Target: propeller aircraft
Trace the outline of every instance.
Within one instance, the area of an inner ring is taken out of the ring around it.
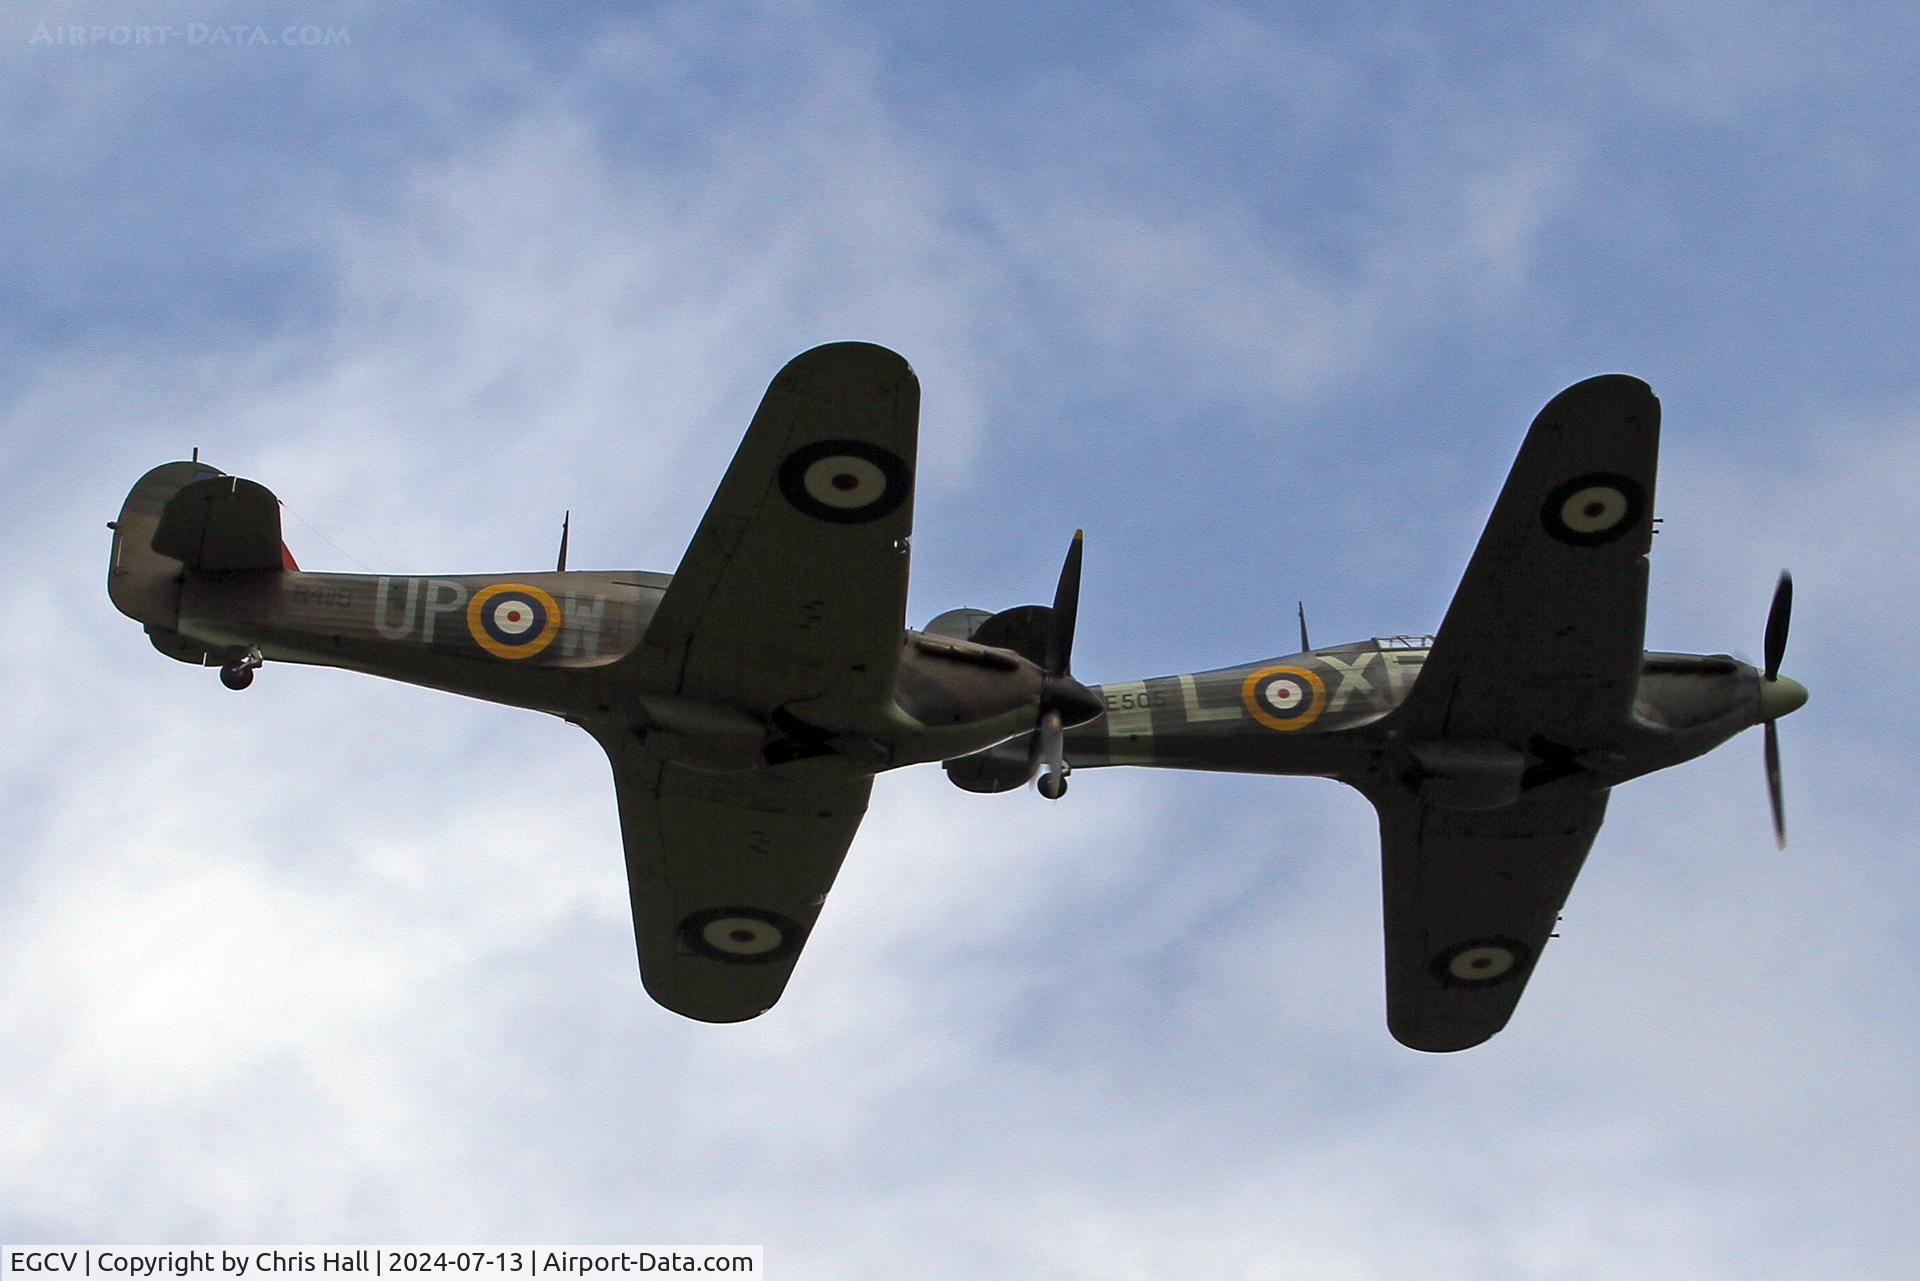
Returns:
[[[920,388],[905,360],[879,346],[840,342],[799,355],[774,378],[676,573],[567,571],[565,531],[554,573],[432,577],[303,573],[281,541],[279,503],[265,487],[194,461],[162,464],[135,483],[113,528],[109,596],[169,658],[218,667],[223,684],[244,690],[267,660],[339,667],[558,715],[592,733],[613,767],[642,983],[666,1009],[710,1023],[751,1019],[779,1000],[862,818],[875,773],[937,759],[963,789],[997,793],[1033,783],[1058,800],[1073,768],[1124,765],[1329,777],[1354,785],[1376,806],[1381,823],[1389,1031],[1404,1045],[1439,1052],[1477,1045],[1505,1026],[1592,843],[1614,784],[1693,758],[1759,723],[1777,836],[1784,840],[1776,721],[1805,703],[1805,688],[1781,674],[1792,588],[1783,573],[1768,620],[1762,670],[1730,658],[1642,649],[1660,407],[1644,383],[1618,374],[1587,380],[1558,395],[1535,420],[1437,635],[1311,647],[1302,616],[1300,652],[1217,670],[1087,687],[1070,673],[1083,549],[1075,534],[1051,606],[949,610],[918,631],[904,627]]]
[[[1507,1024],[1594,840],[1615,784],[1698,757],[1755,724],[1764,726],[1764,757],[1776,839],[1785,842],[1776,720],[1805,704],[1806,689],[1780,672],[1791,610],[1792,582],[1783,572],[1767,617],[1762,669],[1728,657],[1643,650],[1660,408],[1647,384],[1621,374],[1582,381],[1553,398],[1534,421],[1436,636],[1398,636],[1313,648],[1302,611],[1299,652],[1222,669],[1095,685],[1106,715],[1063,730],[1043,709],[1037,730],[944,765],[954,784],[975,792],[1009,791],[1036,779],[1044,796],[1061,797],[1071,768],[1123,765],[1333,778],[1357,788],[1376,807],[1381,831],[1388,1026],[1395,1039],[1414,1049],[1451,1052],[1482,1043]],[[928,630],[1041,656],[1052,627],[1048,609],[1026,605],[997,615],[958,609],[933,620]]]
[[[1102,702],[1069,674],[1079,544],[1033,660],[1005,647],[905,628],[919,400],[918,380],[901,356],[875,345],[839,342],[797,356],[774,378],[676,573],[566,571],[564,538],[556,571],[502,576],[357,575],[301,572],[282,541],[279,503],[265,487],[191,460],[160,465],[135,483],[113,528],[108,595],[169,658],[218,668],[227,687],[244,690],[268,660],[343,668],[562,716],[595,736],[613,767],[642,983],[662,1006],[696,1020],[730,1022],[754,1018],[779,1000],[865,811],[874,774],[909,764],[960,757],[1030,730],[1055,743],[1064,730],[1101,715]]]

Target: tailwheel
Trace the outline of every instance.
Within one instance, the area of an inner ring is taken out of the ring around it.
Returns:
[[[1065,774],[1048,771],[1040,776],[1037,782],[1037,789],[1044,798],[1051,800],[1058,800],[1064,796],[1068,788],[1068,781]]]

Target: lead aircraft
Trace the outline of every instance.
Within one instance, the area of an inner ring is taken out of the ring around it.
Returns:
[[[1763,669],[1720,655],[1643,650],[1660,409],[1648,386],[1631,376],[1607,375],[1580,382],[1554,398],[1535,419],[1436,636],[1398,636],[1313,648],[1302,612],[1300,652],[1216,670],[1098,685],[1106,716],[1065,731],[1045,717],[1034,732],[945,765],[953,783],[972,792],[1010,791],[1037,777],[1041,793],[1058,799],[1073,767],[1128,765],[1333,778],[1356,787],[1377,809],[1381,833],[1388,1025],[1397,1040],[1421,1051],[1454,1051],[1482,1043],[1506,1025],[1594,840],[1615,784],[1697,757],[1751,726],[1764,725],[1764,756],[1776,838],[1785,845],[1776,720],[1805,704],[1807,690],[1780,672],[1791,608],[1791,579],[1781,574],[1765,629]],[[933,621],[929,630],[1042,654],[1050,611],[1031,605],[997,615],[957,609]]]
[[[676,574],[580,572],[551,573],[426,577],[302,573],[283,545],[277,500],[263,487],[194,461],[163,464],[135,484],[114,527],[109,596],[170,658],[217,667],[229,688],[246,689],[265,660],[336,666],[560,715],[593,733],[613,764],[642,982],[667,1009],[712,1023],[751,1019],[778,1001],[864,812],[874,773],[940,759],[956,785],[984,793],[1037,785],[1057,800],[1073,767],[1125,764],[1330,777],[1357,787],[1381,819],[1389,1029],[1404,1045],[1437,1052],[1477,1045],[1505,1026],[1594,839],[1613,785],[1696,756],[1761,723],[1776,832],[1783,833],[1775,720],[1805,703],[1806,690],[1780,674],[1792,589],[1782,574],[1766,629],[1764,670],[1729,658],[1642,650],[1660,406],[1644,383],[1617,374],[1588,380],[1554,398],[1533,425],[1438,634],[1311,648],[1302,618],[1301,652],[1225,669],[1085,687],[1069,671],[1083,552],[1075,535],[1051,607],[948,611],[919,632],[904,627],[919,387],[906,362],[884,348],[846,342],[803,353],[775,377]]]

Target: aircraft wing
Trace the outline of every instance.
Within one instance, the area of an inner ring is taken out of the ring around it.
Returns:
[[[1504,742],[1523,749],[1534,743],[1595,745],[1628,717],[1640,675],[1660,415],[1658,402],[1645,383],[1624,375],[1604,375],[1578,383],[1554,398],[1533,422],[1418,678],[1396,715],[1409,741],[1444,739]]]
[[[602,736],[614,770],[642,983],[657,1002],[681,1015],[706,1022],[734,1022],[754,1018],[778,1002],[866,809],[872,779],[809,775],[806,763],[787,770],[710,775],[664,764],[641,753],[636,740]]]
[[[1470,811],[1435,808],[1398,789],[1379,789],[1372,796],[1381,825],[1388,1024],[1394,1038],[1411,1048],[1438,1053],[1468,1048],[1489,1039],[1506,1024],[1522,993],[1603,819],[1608,792],[1572,792],[1553,785],[1525,794],[1518,803],[1498,809]]]
[[[765,713],[798,704],[803,717],[832,721],[836,710],[890,702],[904,632],[919,397],[918,381],[905,360],[882,346],[839,342],[798,355],[774,378],[639,647],[628,661],[637,668],[636,689]]]
[[[1540,411],[1524,442],[1414,686],[1392,717],[1397,736],[1419,753],[1421,744],[1492,745],[1526,754],[1518,799],[1495,809],[1446,808],[1394,787],[1369,789],[1381,821],[1389,1027],[1398,1040],[1414,1048],[1444,1052],[1479,1044],[1506,1025],[1605,815],[1606,791],[1593,791],[1577,767],[1581,753],[1605,748],[1630,717],[1643,659],[1645,606],[1658,442],[1659,404],[1644,382],[1608,374],[1569,387]]]

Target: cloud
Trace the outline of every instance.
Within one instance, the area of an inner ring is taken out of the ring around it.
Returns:
[[[1885,541],[1911,488],[1906,405],[1854,404],[1794,450],[1739,402],[1709,429],[1692,387],[1674,387],[1654,598],[1659,644],[1755,647],[1775,563],[1802,571],[1793,660],[1815,699],[1785,727],[1794,851],[1772,857],[1754,743],[1621,790],[1568,917],[1511,1029],[1482,1050],[1438,1059],[1400,1051],[1382,1028],[1374,820],[1357,796],[1308,781],[1089,771],[1065,803],[959,794],[931,769],[887,777],[787,998],[770,1017],[733,1029],[689,1025],[647,1003],[635,977],[606,765],[590,740],[558,722],[334,673],[272,666],[243,698],[155,655],[100,596],[106,520],[140,469],[191,449],[276,488],[304,564],[346,569],[322,537],[384,570],[477,570],[546,563],[559,511],[575,509],[575,563],[670,568],[778,363],[816,340],[869,336],[908,353],[927,387],[915,610],[1038,598],[1050,584],[1053,524],[1102,519],[1080,643],[1090,675],[1135,675],[1284,649],[1296,576],[1370,628],[1437,618],[1518,434],[1560,366],[1595,358],[1540,307],[1623,119],[1698,120],[1649,93],[1600,118],[1608,54],[1555,106],[1550,38],[1452,49],[1403,22],[1328,32],[1229,8],[1167,9],[1087,52],[903,85],[885,19],[826,7],[740,6],[725,27],[692,6],[527,35],[489,18],[354,11],[354,61],[31,61],[0,109],[18,123],[43,95],[49,127],[10,162],[50,193],[29,232],[39,264],[17,272],[1,436],[20,483],[3,539],[20,576],[0,680],[16,731],[0,743],[0,785],[12,821],[0,922],[0,1112],[0,1196],[20,1237],[749,1240],[782,1272],[1091,1275],[1486,1275],[1896,1275],[1913,1242],[1893,1197],[1914,1178],[1896,1119],[1913,1078],[1911,907],[1897,834],[1911,827],[1909,733],[1882,705],[1899,672],[1855,660],[1861,633],[1896,635],[1912,558]],[[220,156],[175,139],[140,162],[116,122],[290,121],[299,101],[310,147],[261,128],[229,183]],[[1643,312],[1598,290],[1595,332],[1626,332]]]

